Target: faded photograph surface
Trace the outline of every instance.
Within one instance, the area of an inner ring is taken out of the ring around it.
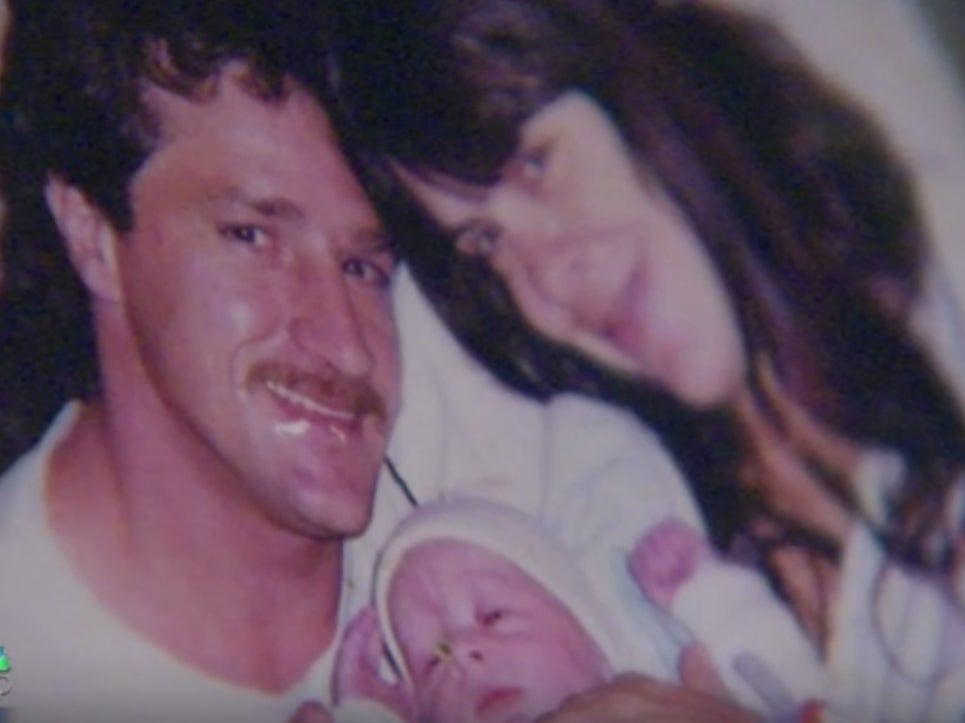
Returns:
[[[965,100],[959,17],[947,1],[861,0],[207,0],[140,3],[117,0],[6,0],[0,4],[4,51],[0,79],[0,572],[0,719],[31,721],[207,721],[505,723],[605,721],[960,721],[965,715],[965,264],[960,230],[965,224]]]

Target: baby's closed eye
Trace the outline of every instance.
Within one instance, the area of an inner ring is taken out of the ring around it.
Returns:
[[[480,623],[485,626],[490,626],[494,625],[502,620],[506,617],[506,610],[495,608],[491,608],[481,612],[479,616]]]

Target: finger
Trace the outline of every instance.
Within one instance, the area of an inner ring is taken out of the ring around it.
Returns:
[[[296,711],[288,723],[334,723],[332,717],[324,706],[317,701],[305,701]]]
[[[704,647],[698,644],[693,644],[685,648],[681,655],[678,665],[678,670],[682,683],[686,688],[724,699],[729,699],[730,695],[712,660]]]
[[[346,636],[350,635],[367,636],[371,630],[378,628],[378,617],[373,605],[369,604],[361,609],[350,622],[346,628]]]
[[[374,609],[369,606],[360,611],[347,627],[336,657],[333,685],[334,696],[337,701],[363,693],[378,674],[382,648],[382,639]]]
[[[355,652],[361,658],[360,663],[366,664],[370,667],[377,668],[382,656],[383,639],[376,612],[372,606],[368,606],[358,613],[350,627],[357,646]]]
[[[605,685],[573,695],[565,700],[558,709],[538,718],[536,723],[634,723],[645,720],[649,723],[652,715],[660,712],[660,703],[654,704],[654,695],[659,699],[663,686],[640,674],[631,673],[621,675]]]
[[[757,655],[745,650],[734,657],[733,668],[737,673],[761,698],[774,718],[790,719],[797,706],[795,699],[786,686],[772,669]]]

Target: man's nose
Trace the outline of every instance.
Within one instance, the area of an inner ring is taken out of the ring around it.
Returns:
[[[363,323],[349,284],[336,259],[327,259],[320,262],[305,264],[293,271],[295,277],[293,307],[290,329],[293,343],[301,350],[315,357],[321,357],[344,374],[362,378],[372,370],[373,357],[365,336]]]

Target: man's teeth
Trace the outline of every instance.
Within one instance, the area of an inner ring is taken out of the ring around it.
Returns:
[[[277,422],[272,426],[276,434],[288,436],[303,436],[310,429],[310,423],[304,419],[299,419],[288,422]]]
[[[356,415],[350,410],[335,408],[322,404],[272,380],[268,380],[265,385],[270,392],[289,403],[312,413],[349,421],[353,421]]]

